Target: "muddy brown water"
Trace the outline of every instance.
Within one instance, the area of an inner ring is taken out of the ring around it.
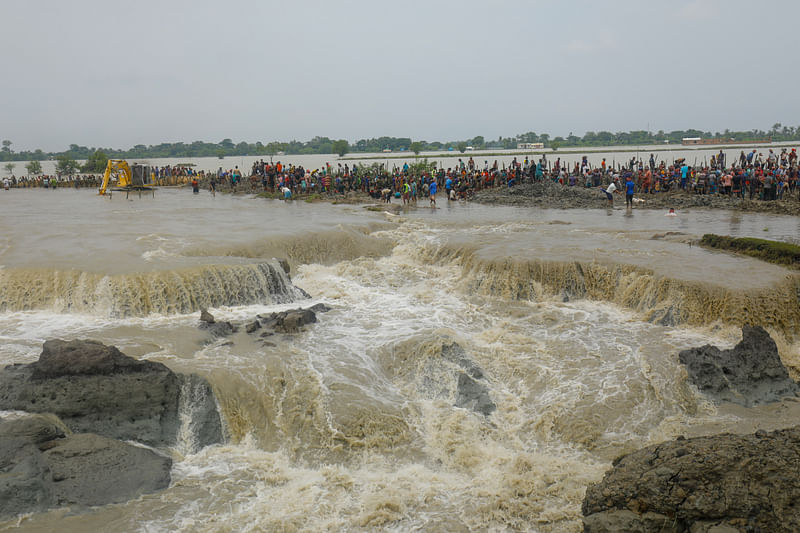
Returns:
[[[177,371],[201,373],[213,383],[230,441],[193,454],[174,449],[173,483],[167,490],[123,504],[88,510],[56,510],[0,524],[2,531],[358,531],[581,530],[580,507],[586,485],[599,480],[616,455],[676,436],[775,428],[794,423],[800,413],[794,400],[754,409],[711,405],[688,384],[677,351],[709,342],[727,348],[738,342],[743,319],[764,323],[777,340],[783,360],[796,378],[800,363],[797,274],[773,265],[689,246],[705,232],[786,240],[796,237],[800,224],[795,217],[697,210],[666,218],[659,211],[549,210],[444,203],[436,210],[425,207],[390,213],[349,206],[276,201],[162,189],[149,199],[102,199],[87,191],[11,191],[0,195],[0,364],[32,362],[48,338],[92,338],[116,345],[130,355],[161,361]],[[208,303],[217,318],[243,323],[258,314],[323,301],[333,308],[300,335],[273,337],[271,347],[243,331],[211,343],[197,327],[199,305]],[[483,371],[496,411],[487,417],[453,406],[458,370],[439,355],[442,343],[457,342]],[[290,260],[293,282],[312,298],[294,290],[273,257]]]

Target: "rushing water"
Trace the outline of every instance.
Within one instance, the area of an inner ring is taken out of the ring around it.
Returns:
[[[115,345],[128,355],[161,361],[175,370],[207,376],[215,390],[231,441],[193,453],[191,445],[176,448],[172,485],[163,492],[81,513],[57,510],[0,524],[0,530],[39,531],[506,531],[580,531],[580,506],[586,485],[599,480],[615,456],[648,444],[682,435],[781,427],[799,415],[794,401],[752,409],[710,405],[692,389],[677,359],[678,350],[708,342],[727,347],[737,342],[742,321],[764,322],[777,339],[782,357],[794,373],[800,367],[798,277],[783,268],[690,246],[693,239],[706,232],[792,240],[800,228],[797,218],[698,210],[668,217],[656,211],[514,209],[457,203],[432,210],[424,206],[396,215],[350,206],[280,202],[164,189],[145,199],[100,198],[88,191],[13,190],[0,195],[0,364],[34,362],[48,338],[91,338]],[[219,319],[245,322],[260,313],[323,301],[333,308],[302,334],[271,337],[269,344],[243,331],[211,344],[197,326],[199,308],[207,304]],[[454,341],[482,371],[497,409],[489,416],[454,407],[459,367],[440,352]],[[274,258],[287,258],[292,266],[295,291]]]

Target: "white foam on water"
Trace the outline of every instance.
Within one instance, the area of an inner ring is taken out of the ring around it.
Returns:
[[[217,320],[245,324],[257,315],[324,302],[333,308],[300,333],[262,338],[242,332],[207,343],[197,330],[198,314],[138,317],[120,327],[116,320],[69,316],[64,323],[45,313],[7,314],[0,321],[14,325],[8,343],[24,353],[27,345],[56,333],[97,333],[133,343],[155,338],[155,347],[144,356],[208,375],[232,429],[234,441],[195,452],[189,448],[174,466],[171,488],[123,505],[91,511],[90,515],[49,521],[45,515],[31,518],[21,532],[56,523],[67,532],[109,517],[118,530],[150,532],[175,531],[581,531],[580,507],[587,484],[600,480],[615,456],[645,445],[697,431],[710,424],[733,425],[750,415],[745,411],[723,412],[703,399],[687,383],[676,354],[682,349],[709,343],[727,348],[739,341],[737,329],[716,324],[695,328],[661,326],[642,321],[638,314],[606,303],[587,300],[564,301],[543,291],[531,299],[510,300],[494,294],[477,294],[459,262],[429,262],[419,250],[444,244],[449,229],[405,218],[393,229],[375,233],[398,244],[387,257],[363,257],[330,265],[309,264],[298,267],[294,282],[314,296],[312,300],[279,305],[230,306],[210,309]],[[488,417],[454,405],[453,391],[460,366],[442,358],[441,344],[458,342],[470,363],[480,368],[496,410]],[[534,222],[482,223],[483,233],[525,233]]]

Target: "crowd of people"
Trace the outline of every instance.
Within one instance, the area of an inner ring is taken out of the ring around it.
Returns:
[[[100,188],[104,178],[103,174],[75,173],[77,174],[60,175],[56,174],[52,175],[46,174],[30,176],[10,176],[3,179],[2,184],[4,189],[17,188],[38,188],[47,189],[70,188]],[[206,173],[202,170],[196,170],[186,165],[172,166],[167,165],[160,167],[150,167],[152,184],[161,186],[180,185],[188,183],[193,179],[203,179]]]
[[[435,162],[422,169],[408,164],[390,169],[383,167],[342,164],[311,170],[298,166],[258,161],[252,166],[250,178],[243,184],[240,170],[217,171],[217,181],[246,189],[280,192],[287,198],[311,193],[341,195],[354,191],[365,193],[376,199],[389,203],[394,198],[406,203],[415,203],[419,197],[429,197],[432,183],[450,200],[469,199],[476,191],[496,187],[513,187],[518,184],[548,181],[567,187],[597,187],[608,193],[625,190],[626,196],[658,194],[673,191],[703,195],[715,195],[771,201],[798,195],[798,159],[796,149],[783,148],[779,154],[770,149],[766,156],[753,150],[729,162],[722,150],[701,164],[690,164],[684,159],[675,160],[670,164],[651,154],[648,160],[634,158],[622,165],[608,165],[605,158],[597,165],[590,164],[587,155],[573,165],[562,164],[561,157],[550,163],[545,155],[535,161],[527,157],[521,160],[514,158],[509,165],[485,162],[480,167],[473,158],[459,159],[453,168],[436,167]]]
[[[312,194],[333,196],[359,192],[386,203],[396,199],[406,204],[416,203],[420,197],[430,198],[432,186],[449,200],[468,199],[482,189],[548,181],[567,187],[597,187],[608,193],[625,189],[626,196],[658,194],[673,191],[703,195],[715,195],[771,201],[798,195],[798,159],[796,149],[783,148],[778,154],[772,149],[765,155],[753,149],[729,162],[722,150],[701,164],[680,159],[668,163],[651,154],[648,160],[633,158],[624,164],[608,164],[605,158],[597,165],[591,164],[586,155],[572,165],[564,164],[560,157],[550,162],[546,154],[535,160],[527,156],[519,161],[515,156],[509,165],[485,160],[481,166],[471,157],[465,160],[460,157],[453,167],[446,168],[430,163],[396,166],[390,169],[383,165],[329,164],[314,170],[289,164],[255,161],[247,176],[238,168],[208,172],[185,166],[151,167],[151,173],[155,185],[178,185],[190,183],[196,192],[203,186],[215,191],[221,188],[235,192],[270,192],[287,199]],[[99,175],[6,177],[4,188],[25,187],[57,188],[62,187],[100,187],[103,177]]]
[[[657,164],[652,153],[648,162],[633,160],[625,168],[611,172],[612,182],[631,179],[634,183],[634,191],[641,194],[653,194],[674,190],[703,195],[720,195],[769,201],[782,199],[787,195],[793,195],[797,192],[798,176],[798,158],[796,149],[784,149],[777,155],[771,148],[766,157],[754,150],[746,154],[742,150],[740,156],[728,165],[723,150],[701,165],[691,165],[684,159],[679,159],[669,166],[664,162]],[[587,185],[599,186],[605,173],[605,165],[600,164],[603,168],[583,171]],[[565,176],[559,175],[559,181],[563,182]]]
[[[46,189],[99,187],[103,180],[103,175],[98,176],[91,174],[79,174],[63,176],[53,175],[23,176],[17,177],[13,175],[3,179],[3,187],[7,190],[10,188],[39,188]]]

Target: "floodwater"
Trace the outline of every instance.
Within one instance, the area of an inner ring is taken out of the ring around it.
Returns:
[[[754,409],[712,406],[688,384],[677,356],[679,350],[707,343],[729,348],[739,340],[741,322],[752,318],[768,326],[795,378],[800,367],[798,276],[780,267],[698,248],[690,243],[705,232],[792,240],[799,230],[797,217],[696,210],[669,217],[651,210],[539,210],[455,203],[392,214],[353,206],[278,201],[160,189],[153,197],[104,199],[87,190],[13,190],[0,195],[0,365],[35,361],[46,338],[90,338],[113,344],[129,355],[163,362],[175,371],[200,373],[212,382],[226,426],[228,442],[192,453],[169,449],[175,460],[170,488],[127,503],[82,511],[56,510],[0,524],[0,531],[377,531],[581,531],[580,506],[587,484],[599,481],[616,455],[678,436],[792,425],[800,411],[792,401]],[[333,307],[303,333],[272,337],[270,346],[243,331],[211,343],[197,327],[199,307],[208,305],[218,319],[245,322],[259,313],[318,303]],[[496,410],[488,416],[454,406],[460,367],[441,355],[442,345],[461,345],[470,363],[480,367]],[[274,259],[289,259],[293,283],[311,296],[295,290]]]

